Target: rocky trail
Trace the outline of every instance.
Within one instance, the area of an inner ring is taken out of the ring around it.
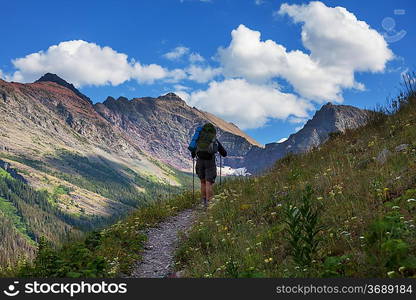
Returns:
[[[156,227],[147,229],[145,232],[148,238],[145,244],[144,250],[142,254],[142,259],[133,270],[131,277],[136,278],[159,278],[170,277],[173,271],[174,256],[177,246],[180,232],[185,232],[189,229],[196,218],[197,213],[196,209],[189,209],[181,212],[174,216],[170,217]]]

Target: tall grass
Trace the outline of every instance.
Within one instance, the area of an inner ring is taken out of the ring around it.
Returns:
[[[183,269],[188,277],[343,277],[416,277],[416,232],[415,228],[416,196],[416,125],[415,74],[405,78],[404,89],[390,106],[373,113],[366,126],[342,134],[332,135],[328,142],[306,154],[290,156],[280,160],[266,175],[226,182],[215,197],[214,202],[206,214],[201,217],[177,252],[177,269]],[[385,162],[377,158],[383,151],[388,154]],[[309,185],[314,190],[313,194],[304,193]],[[301,215],[300,206],[305,205],[304,211],[310,211]]]

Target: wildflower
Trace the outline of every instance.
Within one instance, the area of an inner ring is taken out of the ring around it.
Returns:
[[[366,238],[364,236],[360,236],[359,239],[364,240]]]
[[[406,267],[402,266],[399,268],[399,272],[401,272],[401,273],[405,271],[406,269]]]
[[[395,271],[389,271],[388,273],[387,271],[387,276],[391,278],[394,277],[395,273]]]
[[[355,216],[350,218],[352,219],[350,220],[354,220],[358,218]]]
[[[416,225],[413,224],[409,225],[409,228],[414,228],[415,226]]]
[[[265,263],[269,263],[273,261],[273,258],[269,257],[271,258],[266,258],[264,261]]]
[[[415,202],[416,202],[416,199],[410,198],[412,199],[408,199],[407,201],[408,203]]]
[[[257,244],[256,242],[256,246],[261,246],[262,242],[258,242]]]
[[[276,215],[276,212],[271,212],[271,215],[274,216]]]
[[[398,206],[393,206],[392,209],[400,209],[400,207]]]
[[[323,200],[323,197],[319,196],[321,197],[317,197],[317,200]]]
[[[246,249],[247,252],[251,250],[250,249],[252,248],[248,247]]]

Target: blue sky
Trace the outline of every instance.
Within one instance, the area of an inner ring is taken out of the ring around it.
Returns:
[[[107,96],[123,96],[128,97],[157,96],[173,91],[185,98],[189,104],[216,114],[243,127],[246,132],[262,143],[277,141],[293,133],[323,104],[330,101],[366,108],[385,103],[387,97],[397,94],[401,73],[407,70],[415,70],[416,60],[414,54],[416,5],[414,1],[337,1],[323,1],[318,5],[311,5],[308,1],[198,0],[106,1],[16,1],[2,2],[2,16],[0,56],[0,76],[7,80],[30,82],[46,71],[53,72],[78,85],[80,90],[96,102],[104,101]],[[344,17],[351,23],[345,29],[338,19]],[[302,30],[310,38],[306,42],[301,39]],[[347,11],[333,10],[336,6],[344,7]],[[306,76],[308,67],[317,69]],[[328,20],[333,20],[334,26],[328,26]],[[65,58],[73,54],[72,61]]]

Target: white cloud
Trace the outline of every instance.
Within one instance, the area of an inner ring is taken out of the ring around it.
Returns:
[[[243,79],[227,79],[220,82],[214,81],[210,82],[208,90],[202,91],[197,91],[190,94],[182,92],[178,94],[192,106],[196,106],[201,109],[208,111],[229,121],[244,129],[262,127],[271,118],[285,119],[291,115],[298,117],[307,117],[307,110],[312,108],[309,103],[296,97],[295,95],[282,93],[273,86],[265,84],[261,85],[250,83]]]
[[[255,0],[255,4],[258,5],[262,5],[264,2],[264,0]]]
[[[382,36],[362,21],[357,20],[355,16],[344,8],[339,7],[331,8],[320,2],[312,2],[307,5],[293,5],[283,4],[278,13],[282,15],[287,14],[297,23],[303,23],[301,35],[303,44],[310,51],[310,55],[299,50],[287,51],[285,47],[272,40],[262,41],[260,32],[252,30],[243,25],[232,31],[232,40],[228,48],[219,48],[218,53],[219,60],[223,67],[225,76],[232,78],[245,78],[251,82],[262,83],[269,82],[277,77],[287,80],[301,96],[310,99],[320,102],[331,100],[342,102],[342,90],[346,88],[364,89],[364,85],[355,81],[354,72],[361,71],[380,72],[384,70],[386,62],[393,58],[393,54]]]
[[[199,83],[204,83],[209,81],[221,74],[222,71],[221,68],[213,68],[209,66],[205,67],[198,66],[194,65],[190,65],[186,70],[188,74],[188,79],[195,81]]]
[[[278,13],[282,15],[286,14],[292,18],[294,22],[302,24],[302,41],[305,47],[311,51],[311,58],[315,61],[319,62],[322,66],[340,66],[352,69],[356,71],[370,71],[375,72],[384,70],[386,62],[393,57],[393,55],[382,35],[370,27],[366,22],[358,20],[355,15],[343,7],[328,7],[320,1],[311,2],[307,5],[296,5],[282,4]]]
[[[0,79],[4,79],[3,71],[0,69]]]
[[[177,91],[183,91],[190,90],[190,87],[185,86],[180,84],[176,84],[175,86],[174,84],[174,89]]]
[[[55,73],[77,86],[92,85],[118,85],[131,79],[135,79],[140,83],[152,83],[156,80],[178,81],[186,77],[185,71],[179,69],[169,70],[157,64],[144,65],[133,60],[129,61],[127,55],[116,51],[109,47],[102,47],[94,43],[90,43],[82,40],[75,40],[62,42],[57,45],[50,46],[46,51],[41,51],[30,54],[22,58],[14,59],[12,62],[17,70],[8,79],[21,82],[27,82],[34,81],[47,72]]]
[[[189,48],[181,46],[179,46],[168,52],[166,53],[162,56],[170,60],[175,60],[179,59],[185,55],[189,53]]]
[[[288,120],[289,122],[293,124],[306,123],[306,121],[309,119],[307,118],[302,118],[294,117],[290,117]]]
[[[198,53],[196,53],[194,52],[189,55],[189,61],[192,63],[204,62],[206,60]]]
[[[78,86],[87,84],[96,85],[110,84],[117,85],[129,79],[131,67],[127,59],[127,54],[119,53],[108,47],[101,47],[93,43],[89,43],[81,40],[75,40],[73,41],[61,42],[60,44],[51,46],[45,51],[30,54],[25,57],[16,59],[12,61],[14,66],[18,69],[13,75],[13,80],[20,81],[32,81],[47,72],[53,72],[58,74]]]
[[[159,65],[153,64],[143,66],[139,63],[135,63],[132,74],[134,78],[138,79],[140,82],[147,83],[152,83],[156,80],[161,79],[167,77],[167,75],[168,71],[164,68]]]
[[[277,143],[281,143],[285,142],[288,138],[281,138],[281,139],[277,141]]]

